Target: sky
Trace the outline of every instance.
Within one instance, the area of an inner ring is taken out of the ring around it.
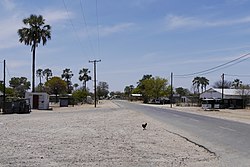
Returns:
[[[213,87],[214,82],[221,80],[221,75],[225,73],[225,80],[232,81],[237,78],[245,84],[250,84],[250,63],[248,53],[250,53],[250,0],[142,0],[45,0],[41,1],[27,0],[0,0],[0,80],[3,80],[3,60],[6,60],[7,72],[6,76],[8,81],[13,77],[27,77],[31,81],[31,71],[32,55],[30,47],[19,42],[17,30],[25,26],[22,22],[23,18],[27,18],[32,14],[43,16],[46,24],[51,25],[51,38],[44,47],[40,43],[36,53],[36,69],[43,69],[50,68],[54,76],[60,76],[65,68],[70,68],[73,73],[72,83],[83,84],[78,80],[80,68],[88,68],[93,79],[93,64],[88,61],[101,60],[97,65],[97,82],[107,82],[109,86],[109,91],[123,91],[126,86],[132,85],[136,87],[138,81],[146,74],[166,78],[170,84],[170,74],[173,73],[173,86],[186,88],[191,90],[193,78],[197,76],[209,78],[209,87]],[[86,83],[93,92],[93,80]],[[36,86],[40,80],[36,78]]]

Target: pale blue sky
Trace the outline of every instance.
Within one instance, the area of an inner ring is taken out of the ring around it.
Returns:
[[[72,82],[81,84],[78,79],[78,73],[81,68],[88,68],[93,75],[93,65],[88,60],[101,59],[101,62],[97,64],[98,80],[108,82],[111,91],[123,91],[124,87],[131,84],[136,86],[137,81],[141,79],[144,74],[150,74],[170,79],[170,73],[174,72],[174,76],[206,70],[227,62],[250,52],[250,0],[125,0],[45,0],[41,1],[27,0],[0,0],[0,61],[6,60],[8,69],[7,80],[11,77],[24,76],[31,80],[31,56],[30,47],[18,42],[17,29],[23,27],[22,20],[32,14],[43,15],[46,23],[52,25],[52,40],[48,41],[46,46],[39,46],[37,50],[36,68],[48,68],[52,69],[54,76],[60,76],[64,68],[70,68],[74,74]],[[219,80],[222,73],[229,74],[225,76],[226,80],[240,79],[246,84],[250,84],[250,77],[236,76],[229,75],[249,75],[250,61],[248,59],[211,73],[202,75],[210,80],[210,85]],[[183,78],[174,77],[174,87],[181,86],[190,89],[192,85],[192,80],[195,76]],[[87,84],[92,89],[92,81]],[[1,71],[0,80],[3,77]]]

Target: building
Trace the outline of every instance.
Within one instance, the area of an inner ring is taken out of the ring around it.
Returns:
[[[40,109],[44,110],[49,109],[49,95],[47,93],[39,92],[26,92],[25,97],[26,98],[30,100],[30,105],[32,109]]]
[[[200,94],[200,99],[207,102],[208,103],[214,103],[215,101],[218,103],[220,103],[220,108],[243,108],[245,107],[245,103],[247,99],[247,98],[250,94],[250,90],[236,89],[219,89],[211,88],[206,91]]]

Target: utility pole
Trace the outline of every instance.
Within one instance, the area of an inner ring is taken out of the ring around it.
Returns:
[[[96,62],[101,62],[101,60],[92,60],[94,61],[89,61],[89,63],[93,63],[94,65],[94,101],[95,103],[94,102],[96,108],[97,99],[96,90]]]
[[[3,81],[3,114],[5,111],[6,97],[6,83],[5,85],[6,79],[6,74],[5,76],[6,70],[6,62],[4,59],[4,68]]]
[[[173,73],[171,71],[171,91],[170,104],[171,109],[172,108],[173,94]]]
[[[221,96],[223,108],[224,108],[224,78],[225,74],[223,73],[221,77],[222,77],[222,98]]]

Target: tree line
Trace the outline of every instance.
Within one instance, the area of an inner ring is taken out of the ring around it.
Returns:
[[[152,99],[158,99],[163,97],[167,97],[171,100],[171,93],[175,94],[179,96],[192,96],[196,98],[197,99],[199,99],[199,94],[205,92],[209,83],[209,79],[205,78],[207,77],[202,77],[198,76],[193,78],[192,82],[192,86],[193,92],[186,88],[180,87],[175,88],[171,88],[171,86],[166,78],[156,77],[146,74],[148,75],[143,75],[142,79],[141,79],[137,82],[137,86],[131,85],[125,86],[124,90],[124,94],[126,98],[130,98],[132,94],[141,94],[144,102],[146,103],[150,101]],[[234,79],[233,81],[230,81],[224,80],[223,84],[222,81],[217,81],[213,84],[212,88],[220,88],[243,89],[249,89],[250,87],[249,85],[245,84],[244,85],[240,79]],[[170,90],[173,89],[172,91]]]

